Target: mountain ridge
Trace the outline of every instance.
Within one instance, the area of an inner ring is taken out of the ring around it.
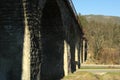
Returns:
[[[85,17],[88,22],[91,21],[93,21],[105,23],[111,23],[111,22],[115,24],[120,24],[120,17],[118,16],[113,16],[99,15],[81,15]]]

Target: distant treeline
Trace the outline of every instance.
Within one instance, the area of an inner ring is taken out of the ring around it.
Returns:
[[[80,21],[83,28],[83,30],[88,41],[88,47],[89,45],[88,51],[92,56],[94,59],[98,60],[99,63],[106,64],[120,64],[120,17],[109,16],[95,15],[87,15],[81,16],[83,15],[78,15]]]

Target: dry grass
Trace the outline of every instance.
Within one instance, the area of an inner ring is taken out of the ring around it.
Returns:
[[[97,78],[99,77],[89,72],[77,72],[73,74],[70,74],[70,75],[63,78],[62,80],[100,80]]]
[[[120,80],[120,73],[108,73],[102,76],[102,80]]]
[[[113,72],[111,73],[107,73],[102,75],[98,75],[97,73],[97,75],[89,72],[75,72],[74,74],[70,74],[70,75],[63,78],[62,80],[120,80],[120,72],[118,73]]]

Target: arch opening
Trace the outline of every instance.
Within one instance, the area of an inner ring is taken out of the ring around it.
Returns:
[[[42,25],[41,30],[42,46],[42,56],[41,73],[41,80],[56,80],[62,78],[64,76],[63,61],[64,45],[64,35],[63,26],[61,18],[61,14],[59,9],[59,5],[58,7],[56,0],[47,0],[42,14],[43,14],[41,20],[42,18],[41,25]]]

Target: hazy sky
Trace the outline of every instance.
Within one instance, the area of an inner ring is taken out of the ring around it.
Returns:
[[[91,14],[95,14],[102,15],[100,14],[105,15],[116,16],[120,16],[120,0],[72,0],[76,9],[77,12],[83,14],[81,15]]]

